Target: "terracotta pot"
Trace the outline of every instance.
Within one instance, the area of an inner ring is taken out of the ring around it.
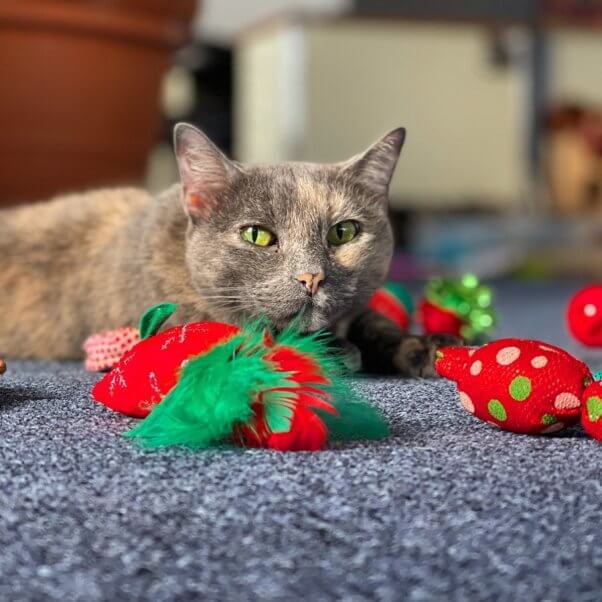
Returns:
[[[174,50],[186,41],[197,2],[190,0],[1,0],[0,5],[0,197],[0,205],[39,199],[61,192],[102,185],[139,181],[143,175],[146,159],[160,129],[159,90],[161,78],[170,63]]]

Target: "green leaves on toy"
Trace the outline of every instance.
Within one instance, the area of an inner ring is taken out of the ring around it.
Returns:
[[[162,303],[151,307],[141,316],[139,324],[140,338],[143,340],[158,333],[158,332],[163,325],[175,312],[177,308],[177,305],[173,303]]]

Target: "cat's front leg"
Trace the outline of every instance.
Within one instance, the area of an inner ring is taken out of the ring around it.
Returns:
[[[445,345],[462,344],[458,338],[448,335],[430,335],[424,336],[409,334],[402,332],[397,325],[378,313],[367,310],[350,322],[346,329],[345,338],[359,349],[361,356],[362,368],[364,372],[375,374],[395,374],[408,377],[437,377],[434,367],[437,349]]]

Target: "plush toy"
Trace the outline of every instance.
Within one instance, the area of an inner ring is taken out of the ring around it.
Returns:
[[[578,291],[570,300],[567,311],[567,323],[570,332],[575,339],[584,345],[592,347],[597,347],[602,346],[602,285],[592,285]]]
[[[519,433],[542,434],[555,432],[579,421],[582,414],[582,398],[588,408],[588,422],[584,422],[585,429],[597,439],[602,435],[602,424],[599,420],[602,406],[597,400],[601,385],[594,382],[591,372],[586,365],[558,347],[537,341],[516,339],[503,339],[487,343],[479,348],[461,347],[447,347],[439,350],[435,368],[439,374],[456,382],[462,406],[476,417],[503,429]]]
[[[100,372],[109,370],[113,368],[124,354],[140,341],[139,329],[131,327],[121,328],[92,335],[86,339],[83,345],[83,349],[86,353],[85,366],[86,370],[94,372]]]
[[[596,380],[587,387],[584,392],[582,398],[583,400],[581,422],[586,432],[595,439],[602,441],[602,381]],[[595,378],[602,375],[595,374]]]
[[[401,284],[394,282],[387,282],[385,285],[377,290],[369,301],[369,308],[378,313],[383,315],[396,324],[404,331],[409,328],[412,314],[414,310],[412,298],[408,291]]]
[[[388,429],[379,413],[350,389],[342,379],[342,358],[330,355],[323,335],[300,336],[292,327],[275,337],[258,324],[242,329],[233,325],[214,322],[198,322],[174,327],[157,334],[158,329],[175,308],[169,304],[150,308],[141,320],[140,335],[142,340],[123,356],[113,370],[97,383],[92,392],[93,398],[114,410],[145,419],[126,435],[146,447],[177,445],[200,448],[222,443],[279,450],[318,450],[323,448],[329,439],[377,439],[387,435]]]
[[[490,334],[494,329],[496,321],[495,313],[492,307],[492,292],[490,288],[479,283],[478,279],[473,274],[467,274],[459,280],[443,279],[432,280],[425,289],[424,296],[419,305],[418,312],[418,319],[425,334],[449,334],[461,337],[470,342],[475,342]]]

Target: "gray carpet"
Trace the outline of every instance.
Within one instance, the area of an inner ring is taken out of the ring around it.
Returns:
[[[12,363],[8,374],[0,380],[0,600],[309,600],[548,600],[595,601],[602,596],[602,522],[601,447],[575,428],[557,437],[538,438],[503,433],[474,420],[459,408],[452,385],[441,381],[371,380],[357,384],[387,414],[394,436],[380,443],[349,445],[315,454],[281,454],[261,451],[192,453],[176,450],[148,453],[136,450],[119,435],[134,422],[89,401],[89,387],[98,378],[71,364]],[[564,288],[513,286],[501,289],[502,335],[518,334],[566,344],[561,313],[567,293]],[[595,368],[602,364],[594,354],[588,358]]]

